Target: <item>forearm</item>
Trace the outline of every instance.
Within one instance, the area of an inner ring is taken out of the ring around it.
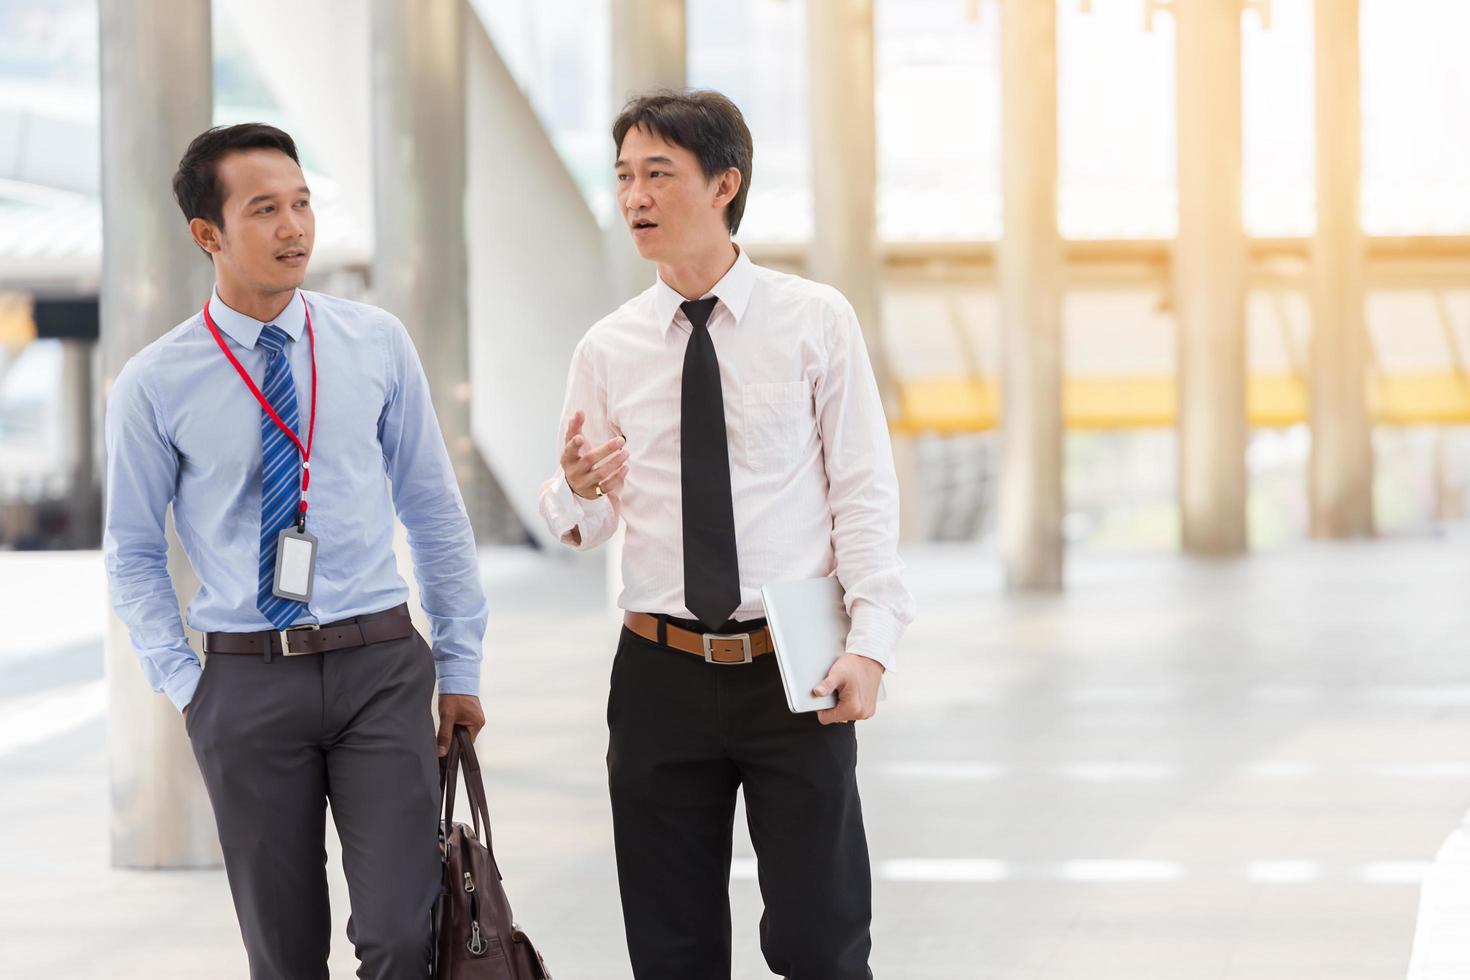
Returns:
[[[888,425],[858,324],[850,309],[842,309],[833,322],[829,340],[829,364],[818,393],[824,457],[829,484],[828,499],[833,518],[832,536],[837,576],[842,583],[852,623],[847,650],[871,658],[891,670],[895,666],[894,650],[904,628],[913,619],[913,601],[902,580],[903,565],[898,553],[900,500]]]
[[[479,695],[483,639],[488,619],[488,606],[480,578],[478,555],[468,518],[456,491],[452,500],[441,501],[435,509],[420,505],[401,508],[399,514],[406,528],[415,577],[419,585],[421,606],[430,623],[430,636],[441,693]]]
[[[112,605],[125,626],[148,683],[182,709],[191,701],[201,670],[198,656],[188,645],[174,585],[169,574],[166,516],[178,477],[178,457],[141,369],[131,362],[118,377],[107,406],[104,432],[107,454],[103,549]]]
[[[833,536],[836,574],[844,589],[846,606],[852,621],[847,644],[848,651],[869,657],[890,670],[896,666],[894,651],[904,629],[913,618],[913,600],[902,579],[903,563],[898,554],[897,492],[885,493],[882,488],[893,478],[891,473],[854,477],[855,483],[866,478],[874,495],[842,494],[832,501],[834,520]]]
[[[132,648],[140,663],[146,680],[154,691],[165,694],[180,711],[191,702],[201,671],[199,657],[188,644],[176,593],[167,571],[165,552],[144,556],[133,554],[119,547],[116,538],[109,534],[106,542],[105,559],[113,608],[126,627]]]

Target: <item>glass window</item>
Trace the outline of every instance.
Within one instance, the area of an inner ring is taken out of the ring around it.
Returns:
[[[1398,0],[1361,0],[1361,45],[1363,148],[1363,224],[1369,235],[1470,234],[1470,84],[1470,64],[1463,39],[1470,38],[1470,5],[1460,0],[1418,0],[1410,5]]]
[[[610,11],[608,0],[472,0],[499,53],[522,90],[599,222],[610,220],[614,210],[610,127],[615,109],[611,104]]]
[[[1174,75],[1174,22],[1167,14],[1154,17],[1152,30],[1146,30],[1142,0],[1094,0],[1089,4],[1060,0],[1058,7],[1059,223],[1063,237],[1082,239],[1167,238],[1176,233],[1177,217]]]
[[[688,79],[691,86],[717,89],[731,98],[741,109],[752,134],[755,149],[752,181],[739,237],[750,242],[808,241],[813,231],[812,212],[806,8],[802,0],[746,0],[737,4],[724,0],[687,0]]]
[[[1001,226],[1000,163],[999,15],[988,3],[977,12],[958,0],[875,0],[876,116],[878,139],[878,230],[884,240],[992,240],[999,237]]]
[[[1314,41],[1311,3],[1306,0],[1276,0],[1271,6],[1270,27],[1265,27],[1257,14],[1248,12],[1242,20],[1243,128],[1243,209],[1246,234],[1261,237],[1311,236],[1315,228],[1314,91]]]
[[[96,103],[98,15],[95,0],[7,0],[0,4],[0,77],[7,91],[26,86],[37,96],[80,95]]]

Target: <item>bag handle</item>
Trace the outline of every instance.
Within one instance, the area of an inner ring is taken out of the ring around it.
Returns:
[[[446,830],[453,825],[459,775],[462,765],[463,753],[460,726],[456,726],[451,737],[451,742],[446,756],[439,759],[441,788],[443,807],[443,824]],[[471,791],[471,814],[475,835],[478,840],[482,835],[480,810]]]
[[[440,772],[442,821],[443,833],[447,834],[453,823],[460,754],[458,740],[452,737],[447,755],[438,758]],[[478,814],[472,814],[475,820],[478,828]]]
[[[467,727],[457,725],[454,729],[448,754],[440,759],[441,788],[444,806],[443,818],[445,828],[452,826],[458,777],[462,771],[471,806],[471,815],[476,837],[483,842],[494,859],[487,799],[478,760]]]
[[[483,785],[481,770],[475,750],[467,728],[457,725],[455,733],[461,744],[461,767],[464,773],[465,782],[473,807],[477,809],[483,820],[487,839],[490,829],[487,795]]]

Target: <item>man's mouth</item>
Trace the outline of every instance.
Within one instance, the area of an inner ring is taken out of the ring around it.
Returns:
[[[302,248],[292,248],[277,254],[276,259],[291,264],[297,264],[306,258],[306,251]]]
[[[659,227],[657,224],[646,219],[638,219],[631,223],[632,230],[642,230]]]

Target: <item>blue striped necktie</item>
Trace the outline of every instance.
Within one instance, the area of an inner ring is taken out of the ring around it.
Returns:
[[[261,534],[257,607],[278,631],[289,628],[306,608],[304,603],[275,596],[273,592],[278,536],[281,530],[295,523],[299,509],[301,472],[299,450],[262,407],[261,416],[262,443]],[[288,358],[282,353],[290,338],[280,327],[269,325],[262,330],[257,344],[267,351],[267,366],[261,392],[282,421],[299,435],[300,427],[295,383]]]

